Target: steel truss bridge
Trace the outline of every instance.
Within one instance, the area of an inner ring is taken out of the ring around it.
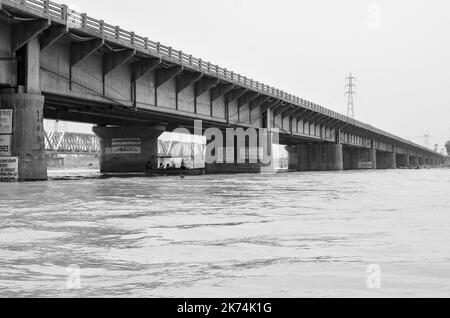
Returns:
[[[100,145],[99,138],[93,134],[68,132],[45,131],[45,147],[48,154],[75,155],[100,155]],[[204,160],[205,156],[206,144],[181,142],[170,140],[158,140],[158,156],[162,158],[193,158],[195,157]]]
[[[83,133],[63,132],[55,132],[53,131],[49,132],[45,131],[45,146],[47,153],[54,154],[61,154],[96,155],[100,155],[100,145],[99,140],[96,135]]]

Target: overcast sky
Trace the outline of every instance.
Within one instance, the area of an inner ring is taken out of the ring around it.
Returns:
[[[74,0],[68,3],[72,8],[165,44],[265,83],[271,85],[339,112],[346,113],[346,98],[344,94],[345,78],[351,71],[357,79],[357,90],[355,115],[357,119],[405,138],[423,142],[419,137],[428,131],[433,137],[430,142],[442,144],[449,139],[450,121],[450,43],[449,39],[450,21],[448,17],[450,2],[443,0],[413,1],[318,0],[312,1],[284,0],[179,0],[162,1],[148,0]]]

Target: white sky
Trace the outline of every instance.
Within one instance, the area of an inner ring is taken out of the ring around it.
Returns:
[[[69,4],[72,8],[157,41],[237,72],[342,113],[346,113],[346,99],[344,95],[345,77],[351,72],[357,77],[356,118],[397,135],[421,143],[421,139],[415,138],[429,131],[432,136],[431,143],[444,144],[450,137],[450,95],[446,92],[450,87],[450,42],[448,37],[450,28],[450,2],[443,0],[414,1],[382,0],[317,0],[313,1],[281,0],[174,0],[167,1],[137,0],[120,1],[116,0],[75,0]]]

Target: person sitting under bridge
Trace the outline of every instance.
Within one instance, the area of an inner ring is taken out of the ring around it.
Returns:
[[[152,171],[152,166],[150,161],[148,161],[145,166],[145,172],[148,173]]]

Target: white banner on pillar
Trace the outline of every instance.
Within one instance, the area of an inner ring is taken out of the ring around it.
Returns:
[[[240,151],[240,159],[243,160],[252,160],[256,161],[260,158],[262,158],[264,149],[259,147],[247,147],[245,148],[241,148]]]
[[[0,134],[12,134],[13,109],[0,109]]]
[[[220,147],[216,150],[218,153],[217,163],[235,163],[235,148],[233,147]]]
[[[124,138],[122,139],[112,139],[112,153],[115,154],[141,154],[141,139],[139,138]]]
[[[373,167],[373,166],[372,162],[368,161],[369,162],[358,162],[358,169],[372,169]]]
[[[17,181],[18,179],[18,157],[2,157],[4,158],[0,158],[0,182],[8,182]]]
[[[0,157],[10,157],[11,155],[11,135],[0,135]]]

